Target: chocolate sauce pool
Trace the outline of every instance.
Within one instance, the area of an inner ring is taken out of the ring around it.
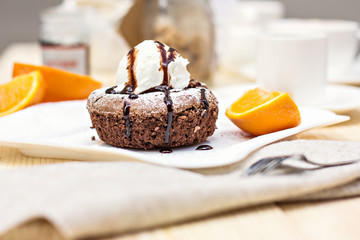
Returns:
[[[158,151],[161,153],[165,153],[166,154],[174,152],[171,150],[173,149],[168,148],[162,148]]]
[[[213,149],[213,147],[209,145],[201,145],[197,147],[196,150],[209,150]]]

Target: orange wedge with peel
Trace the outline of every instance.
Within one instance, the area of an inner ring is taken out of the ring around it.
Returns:
[[[38,71],[34,71],[34,72],[16,77],[13,80],[6,84],[0,85],[0,117],[4,116],[24,108],[31,105],[41,102],[45,92],[45,87],[43,79],[41,73]]]
[[[13,73],[13,77],[28,73],[36,70],[40,71],[43,76],[46,88],[44,97],[42,102],[53,102],[58,101],[73,100],[86,99],[90,94],[93,90],[100,88],[102,84],[88,76],[84,75],[81,75],[53,68],[46,66],[39,66],[27,64],[19,63],[14,63]]]
[[[244,131],[256,136],[274,132],[298,126],[301,122],[301,117],[297,106],[287,93],[277,92],[271,92],[260,88],[256,88],[246,92],[226,110],[226,116],[237,126]]]

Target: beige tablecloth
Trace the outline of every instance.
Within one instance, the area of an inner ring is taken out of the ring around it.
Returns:
[[[263,176],[241,177],[241,173],[252,163],[263,157],[299,153],[319,162],[333,162],[360,159],[360,143],[350,142],[293,140],[276,143],[263,148],[237,164],[220,168],[189,171],[134,162],[98,162],[94,163],[78,162],[40,166],[11,170],[0,171],[0,235],[34,219],[45,219],[51,222],[66,239],[92,238],[141,229],[202,217],[229,210],[264,203],[284,201],[296,201],[353,196],[360,194],[360,164],[356,164],[320,170]]]

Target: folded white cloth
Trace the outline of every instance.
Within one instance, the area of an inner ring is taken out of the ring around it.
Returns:
[[[305,154],[308,158],[320,162],[335,162],[360,159],[360,143],[350,142],[307,140],[295,140],[276,143],[259,150],[240,163],[220,168],[189,171],[133,162],[74,162],[0,171],[0,234],[3,234],[25,222],[37,218],[46,219],[52,223],[66,239],[73,239],[102,236],[115,233],[121,233],[205,216],[233,209],[264,203],[284,201],[295,201],[311,199],[325,199],[360,195],[360,164],[355,164],[319,170],[276,175],[248,177],[240,177],[241,173],[254,162],[264,157],[288,154]]]

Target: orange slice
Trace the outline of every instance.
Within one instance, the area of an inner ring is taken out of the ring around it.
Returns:
[[[34,72],[16,77],[10,82],[6,84],[0,85],[0,117],[7,115],[16,111],[24,108],[33,104],[39,103],[42,99],[44,95],[45,87],[41,74],[38,70]]]
[[[85,99],[89,96],[92,91],[101,87],[102,85],[100,82],[96,81],[90,77],[85,75],[81,75],[64,71],[46,66],[38,66],[26,64],[19,63],[15,63],[13,70],[13,77],[31,72],[31,71],[38,70],[42,73],[46,88],[45,94],[42,102],[49,102],[71,100]]]
[[[225,114],[233,123],[241,129],[255,136],[265,134],[298,126],[301,122],[300,113],[297,106],[287,93],[275,92],[270,92],[260,88],[256,88],[248,91],[228,108],[227,109]]]

